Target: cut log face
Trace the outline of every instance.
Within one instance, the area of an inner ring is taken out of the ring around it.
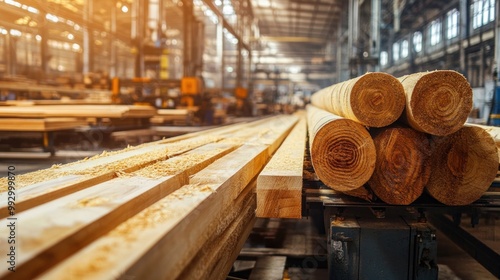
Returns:
[[[425,134],[410,128],[392,127],[394,128],[386,128],[374,137],[374,141],[377,153],[377,161],[374,173],[368,183],[370,187],[373,191],[380,199],[389,204],[402,205],[408,205],[417,199],[422,193],[430,175],[430,165],[429,161],[430,151],[430,142]]]
[[[372,127],[383,127],[392,123],[398,119],[404,110],[405,102],[404,90],[400,82],[393,76],[385,73],[375,72],[373,73],[368,73],[357,78],[333,85],[316,92],[311,99],[312,104],[317,107],[342,117],[356,121],[364,125]]]
[[[372,139],[365,127],[354,121],[339,117],[310,105],[307,107],[310,141],[310,148],[312,164],[317,175],[324,184],[337,191],[348,191],[359,188],[368,181],[372,174],[375,166],[376,156],[375,147]]]
[[[417,73],[399,78],[404,88],[406,96],[406,111],[403,117],[408,124],[414,129],[434,135],[443,136],[453,133],[460,129],[466,121],[469,114],[472,109],[472,90],[470,85],[464,76],[456,71],[446,70],[439,70],[437,71]]]
[[[492,138],[484,129],[474,126],[464,126],[462,129],[448,136],[435,138],[432,156],[432,169],[430,178],[426,188],[429,194],[441,202],[447,205],[467,205],[479,199],[485,191],[487,191],[497,174],[498,166],[497,148]]]
[[[497,147],[497,151],[499,152],[498,156],[500,162],[500,127],[484,125],[472,124],[466,124],[469,126],[477,126],[483,129],[488,133],[489,133],[495,142]],[[500,169],[500,164],[499,166],[499,171]]]

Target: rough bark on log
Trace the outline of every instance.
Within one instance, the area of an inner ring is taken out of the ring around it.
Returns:
[[[384,129],[378,133],[373,137],[377,153],[377,161],[374,172],[368,183],[373,192],[383,201],[389,204],[402,205],[408,205],[417,199],[422,193],[430,175],[430,166],[429,162],[430,150],[430,143],[426,134],[417,131],[411,128],[394,127]]]
[[[434,135],[443,136],[450,134],[460,129],[466,121],[469,114],[472,109],[472,90],[470,85],[464,76],[455,71],[447,70],[436,70],[438,71],[416,73],[398,78],[403,85],[406,96],[406,107],[402,117],[412,128],[424,132]]]
[[[307,107],[311,160],[315,171],[320,180],[326,185],[335,190],[344,192],[353,190],[359,188],[368,181],[372,174],[375,166],[376,156],[375,147],[372,139],[365,127],[354,121],[337,116],[310,105]]]
[[[464,126],[462,129],[450,135],[442,137],[435,137],[433,147],[430,179],[426,187],[427,192],[439,201],[447,205],[467,205],[479,199],[482,195],[490,186],[496,176],[498,168],[498,163],[497,148],[491,136],[483,129],[473,126]]]
[[[405,105],[405,99],[404,90],[400,82],[394,77],[386,73],[372,72],[361,76],[323,89],[313,94],[311,101],[314,106],[332,113],[339,116],[356,121],[364,125],[372,127],[383,127],[392,123],[398,119],[402,113]]]

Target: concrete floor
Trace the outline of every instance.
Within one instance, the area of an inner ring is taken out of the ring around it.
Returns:
[[[456,244],[454,243],[443,234],[439,234],[438,237],[438,263],[447,266],[456,276],[456,278],[442,278],[445,279],[460,279],[469,280],[482,279],[480,280],[499,279],[488,271],[464,251]],[[494,212],[480,219],[479,224],[474,227],[470,226],[470,220],[466,219],[462,219],[461,227],[466,230],[500,255],[500,212]]]
[[[318,232],[311,219],[304,218],[300,220],[258,219],[249,240],[241,252],[239,257],[244,259],[257,258],[261,255],[286,255],[289,259],[293,259],[293,263],[285,271],[286,279],[301,279],[317,280],[328,279],[328,269],[322,261],[326,255],[326,236]],[[480,280],[498,279],[474,259],[442,233],[437,231],[438,253],[437,260],[439,268],[439,279],[450,280]],[[474,229],[468,223],[467,219],[463,219],[462,227],[500,254],[500,223],[497,213],[493,213],[494,218],[489,220],[481,219]]]

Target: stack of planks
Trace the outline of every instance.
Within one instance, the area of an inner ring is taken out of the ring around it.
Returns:
[[[322,89],[312,96],[312,105],[307,106],[307,119],[308,129],[300,122],[259,176],[257,183],[257,216],[267,218],[301,218],[303,161],[307,130],[309,134],[309,148],[315,175],[333,190],[372,201],[377,198],[389,204],[408,205],[420,197],[425,190],[440,202],[449,205],[467,205],[478,199],[491,185],[497,172],[500,155],[494,141],[500,146],[500,130],[491,127],[464,125],[472,106],[472,90],[464,77],[455,71],[433,71],[405,76],[398,79],[385,73],[368,73],[360,77]]]
[[[153,116],[150,120],[151,123],[157,125],[169,124],[178,125],[189,125],[192,123],[194,114],[195,111],[190,109],[158,109],[155,116]]]
[[[249,123],[243,123],[144,144],[65,165],[61,165],[15,177],[17,203],[10,217],[8,203],[7,178],[0,178],[2,189],[0,202],[2,223],[7,224],[8,218],[15,218],[19,224],[14,245],[1,241],[0,254],[6,256],[13,245],[16,256],[15,273],[5,270],[0,274],[1,279],[108,279],[123,278],[146,279],[225,279],[253,224],[256,205],[255,187],[258,174],[299,120],[298,116],[276,116]],[[9,228],[3,226],[0,231],[3,236],[9,236]]]
[[[362,76],[318,91],[311,98],[312,104],[307,109],[311,160],[316,173],[320,180],[332,189],[369,200],[375,196],[388,204],[407,205],[415,201],[425,191],[439,201],[447,205],[467,205],[480,198],[490,186],[496,176],[499,160],[495,143],[489,130],[478,126],[471,126],[464,124],[472,108],[472,90],[466,78],[456,71],[441,70],[429,72],[417,73],[398,78],[382,73],[368,73]]]
[[[154,115],[156,111],[153,107],[149,106],[127,105],[28,105],[24,106],[0,106],[0,131],[49,131],[71,129],[86,125],[98,119],[113,119],[117,120],[132,119],[148,119]]]

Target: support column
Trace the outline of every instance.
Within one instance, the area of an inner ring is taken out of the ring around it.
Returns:
[[[132,2],[131,13],[132,20],[131,29],[131,36],[133,44],[135,47],[135,58],[134,77],[143,77],[145,73],[144,56],[144,46],[143,42],[146,16],[145,11],[147,3],[147,0],[137,0]]]
[[[13,75],[12,62],[13,58],[11,54],[12,53],[11,48],[11,37],[12,37],[8,32],[5,36],[5,53],[6,71],[7,75]]]
[[[459,12],[460,16],[459,21],[459,44],[460,66],[460,70],[462,74],[466,74],[467,72],[466,60],[465,49],[463,45],[465,41],[468,36],[468,29],[467,31],[468,25],[468,7],[469,1],[467,0],[460,0],[459,5]]]
[[[222,16],[219,16],[219,21],[217,25],[217,34],[216,38],[217,52],[217,58],[219,59],[220,69],[220,87],[222,92],[224,88],[224,80],[225,82],[224,76],[225,70],[224,61],[224,57],[223,53],[224,49],[224,42],[225,40],[223,32],[223,20]]]
[[[495,41],[494,48],[495,46],[494,61],[495,65],[494,66],[496,69],[496,75],[497,76],[493,77],[495,81],[499,81],[500,79],[499,71],[500,67],[500,22],[499,18],[500,12],[500,0],[496,0],[495,3],[496,10],[495,25]]]
[[[93,12],[93,0],[85,0],[84,4],[83,19],[83,67],[82,72],[84,75],[92,71],[93,71],[93,54],[94,40],[93,31],[91,27]]]
[[[237,48],[237,67],[236,72],[236,87],[241,87],[242,85],[242,73],[243,75],[242,67],[243,63],[242,60],[243,60],[241,52],[242,52],[242,45],[241,41],[238,41]]]
[[[349,0],[349,8],[348,12],[349,16],[348,25],[348,56],[349,60],[356,59],[358,51],[357,44],[358,46],[358,38],[359,20],[358,22],[359,14],[359,0]],[[352,65],[350,60],[350,66],[351,78],[358,76],[358,69],[357,65]]]
[[[38,26],[40,26],[38,30],[41,38],[40,43],[40,52],[41,74],[40,72],[41,77],[38,77],[43,80],[46,76],[49,71],[49,67],[50,53],[48,45],[48,28],[46,27],[47,23],[46,14],[47,13],[41,12],[40,17],[40,22],[43,23]],[[77,69],[80,70],[82,69]]]
[[[110,46],[110,63],[111,61],[110,73],[109,77],[112,78],[117,76],[117,58],[116,45],[115,40],[116,42],[117,20],[117,8],[115,4],[111,7],[111,16],[110,27],[111,31]]]
[[[183,26],[184,30],[183,37],[183,72],[185,77],[194,75],[192,67],[193,59],[193,51],[192,53],[193,45],[193,24],[194,18],[192,1],[184,1],[183,10]]]
[[[381,4],[380,0],[372,0],[371,5],[371,18],[370,51],[370,58],[380,58],[380,22]],[[379,71],[380,67],[379,63],[375,63],[373,67],[372,71]]]

